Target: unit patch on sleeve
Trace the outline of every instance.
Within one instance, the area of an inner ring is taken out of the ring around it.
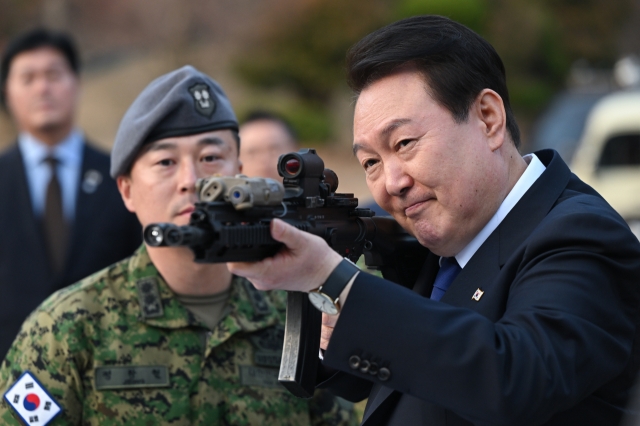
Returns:
[[[55,400],[43,386],[38,381],[32,373],[25,371],[10,389],[5,393],[4,398],[7,402],[27,425],[47,425],[55,416],[59,414],[62,410]]]

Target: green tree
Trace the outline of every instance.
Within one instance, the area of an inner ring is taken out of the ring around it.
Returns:
[[[249,84],[262,89],[283,88],[294,94],[297,101],[287,107],[274,107],[290,120],[303,140],[326,140],[332,137],[333,132],[329,108],[337,90],[346,90],[344,60],[347,49],[364,35],[388,21],[388,8],[385,0],[326,0],[311,2],[296,19],[291,19],[289,25],[284,25],[280,20],[272,22],[260,37],[262,41],[254,51],[238,59],[234,70]]]
[[[631,0],[351,0],[315,0],[310,2],[301,15],[289,25],[275,21],[261,37],[262,42],[256,50],[237,62],[236,69],[243,79],[258,88],[284,88],[297,96],[300,106],[295,112],[302,117],[306,112],[325,116],[321,120],[330,120],[326,110],[336,92],[344,89],[344,57],[349,47],[367,33],[386,24],[405,17],[423,14],[437,14],[449,17],[468,26],[489,40],[501,56],[505,64],[512,103],[517,114],[526,120],[540,111],[556,91],[563,86],[572,63],[580,58],[599,66],[611,66],[617,57],[617,45],[621,24],[630,10]],[[322,139],[331,133],[327,129]]]

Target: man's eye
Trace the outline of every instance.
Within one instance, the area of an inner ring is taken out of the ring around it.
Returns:
[[[363,168],[366,170],[371,167],[377,163],[377,160],[370,159],[363,162]]]
[[[204,156],[201,161],[204,162],[213,162],[219,159],[220,159],[220,157],[215,155],[206,155],[208,156]]]
[[[49,70],[46,74],[47,77],[49,81],[56,81],[60,80],[62,76],[62,72],[59,70],[55,69],[53,70]]]
[[[405,147],[410,144],[410,143],[414,141],[414,139],[403,139],[405,140],[401,140],[398,144],[399,147]]]
[[[162,166],[170,166],[176,163],[173,160],[169,159],[163,159],[159,161],[158,161],[157,165],[158,164]]]

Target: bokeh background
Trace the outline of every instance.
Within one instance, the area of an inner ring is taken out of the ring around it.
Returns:
[[[83,96],[78,116],[79,125],[96,145],[110,150],[121,116],[134,98],[153,78],[185,64],[191,64],[214,77],[223,85],[241,119],[252,108],[272,109],[287,117],[299,133],[304,147],[317,147],[327,166],[339,172],[341,192],[355,192],[362,200],[369,197],[360,168],[350,153],[353,99],[344,81],[344,59],[347,48],[371,30],[403,17],[427,13],[446,15],[467,25],[485,37],[494,45],[505,62],[512,102],[523,133],[524,152],[535,137],[540,118],[561,94],[580,92],[601,95],[620,88],[613,71],[619,60],[636,61],[640,48],[640,0],[115,0],[0,0],[0,49],[16,33],[40,25],[67,31],[74,35],[81,51]],[[0,116],[0,149],[14,142],[15,130],[5,113]]]

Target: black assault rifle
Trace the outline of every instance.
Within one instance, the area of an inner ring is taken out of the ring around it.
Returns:
[[[337,194],[338,178],[334,172],[324,168],[324,163],[313,149],[303,149],[298,152],[282,155],[278,162],[278,172],[283,178],[283,184],[272,179],[237,177],[214,177],[198,180],[196,187],[199,198],[188,226],[178,226],[168,223],[151,224],[144,228],[144,241],[151,246],[187,246],[195,253],[195,262],[210,263],[259,260],[274,255],[283,245],[272,239],[270,233],[270,220],[280,218],[299,229],[322,237],[339,254],[355,262],[364,254],[366,265],[380,270],[385,278],[406,286],[413,286],[426,255],[426,249],[389,217],[374,217],[372,210],[358,208],[358,200],[351,194]],[[278,381],[297,397],[310,398],[313,394],[316,380],[321,322],[321,313],[310,304],[306,293],[289,292],[288,297],[283,352]]]

